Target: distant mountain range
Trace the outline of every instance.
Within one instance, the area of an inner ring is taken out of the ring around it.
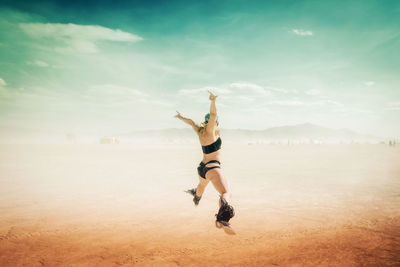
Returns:
[[[358,133],[348,129],[333,129],[324,127],[309,123],[268,128],[264,130],[227,129],[221,129],[221,134],[225,142],[245,142],[250,143],[259,142],[263,143],[276,142],[290,142],[307,143],[312,142],[317,143],[324,142],[329,143],[352,142],[378,142],[387,139],[370,135]],[[117,135],[121,140],[125,139],[136,140],[150,139],[155,141],[179,143],[182,142],[197,142],[192,129],[189,127],[187,128],[175,128],[155,130],[136,131]]]
[[[224,143],[242,143],[246,144],[261,143],[267,144],[272,143],[290,144],[331,143],[379,143],[383,141],[388,142],[389,138],[359,133],[348,129],[332,129],[309,123],[304,124],[290,125],[277,127],[273,127],[262,130],[230,129],[221,129],[221,136]],[[88,135],[69,133],[61,134],[56,132],[36,131],[20,129],[10,132],[0,131],[0,142],[9,143],[99,143],[101,138],[110,138],[122,144],[126,143],[167,144],[181,143],[192,144],[198,144],[197,137],[190,126],[185,128],[174,128],[154,130],[145,130],[104,136],[94,135]]]
[[[31,143],[46,144],[59,143],[98,144],[102,139],[107,138],[121,144],[189,144],[198,144],[198,140],[192,128],[188,126],[185,128],[173,128],[153,130],[132,131],[132,132],[108,135],[63,133],[52,131],[25,129],[24,128],[5,131],[0,128],[0,143]],[[373,143],[388,142],[391,138],[381,137],[359,133],[349,129],[333,129],[309,123],[302,124],[273,127],[262,130],[230,129],[221,129],[221,136],[224,143],[239,143],[248,144],[263,143],[268,144],[272,143],[289,144],[332,143]]]

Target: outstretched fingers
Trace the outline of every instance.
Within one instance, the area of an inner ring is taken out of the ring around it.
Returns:
[[[177,112],[177,114],[173,116],[176,118],[178,118],[182,117],[182,116],[179,111],[175,111]]]
[[[209,95],[210,93],[209,98],[211,100],[215,100],[218,96],[215,95],[209,90],[208,89]]]

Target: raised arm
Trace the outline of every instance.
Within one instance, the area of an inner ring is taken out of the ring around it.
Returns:
[[[179,119],[189,125],[192,126],[193,129],[197,132],[198,132],[200,127],[192,120],[188,118],[183,117],[177,110],[177,115],[173,116]]]
[[[211,100],[210,111],[210,117],[206,128],[208,132],[212,133],[217,127],[217,122],[216,124],[217,117],[217,113],[216,102],[216,98],[219,97],[215,95],[210,91],[208,91],[210,95],[209,96],[210,102]]]

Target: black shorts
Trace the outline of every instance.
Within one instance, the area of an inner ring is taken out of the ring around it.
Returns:
[[[220,168],[220,166],[218,166],[206,167],[207,164],[212,163],[218,163],[220,165],[221,163],[219,161],[215,160],[211,160],[206,163],[200,162],[200,163],[197,169],[199,176],[205,179],[206,179],[206,173],[210,170],[216,168]]]

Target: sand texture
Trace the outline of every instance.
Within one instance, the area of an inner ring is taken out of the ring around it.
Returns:
[[[121,145],[0,145],[0,266],[394,266],[400,266],[400,149],[381,145],[300,145],[294,146],[272,145],[228,145],[223,146],[222,167],[230,182],[233,193],[232,203],[237,214],[231,221],[237,235],[228,235],[214,225],[218,195],[210,183],[198,207],[194,207],[189,195],[182,192],[197,185],[196,168],[201,159],[201,149],[198,145],[155,146]]]

